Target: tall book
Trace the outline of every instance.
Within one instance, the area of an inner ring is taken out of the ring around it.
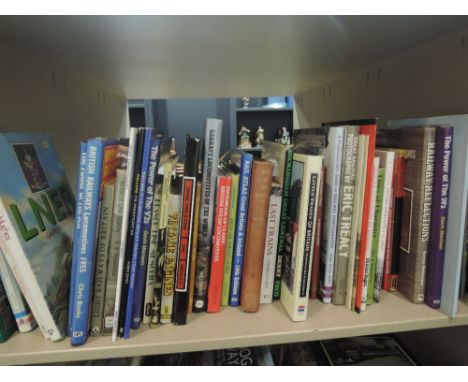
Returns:
[[[137,153],[142,143],[142,134],[140,134],[138,128],[131,128],[130,132],[128,148],[125,184],[125,190],[123,202],[122,219],[121,234],[118,261],[115,304],[114,311],[112,336],[112,340],[116,341],[118,336],[123,335],[123,327],[125,316],[125,309],[127,297],[127,292],[124,288],[124,281],[126,269],[130,270],[130,259],[132,244],[129,235],[131,228],[130,220],[131,216],[131,206],[133,191],[133,186],[135,182],[135,172]]]
[[[13,273],[8,265],[7,261],[0,248],[0,278],[3,284],[3,287],[7,297],[9,305],[14,315],[17,327],[20,332],[27,332],[33,330],[36,326],[36,322],[29,307],[26,302]]]
[[[17,329],[17,327],[15,324],[15,319],[11,308],[7,296],[4,286],[0,278],[0,343],[6,342]]]
[[[213,229],[213,216],[215,207],[214,203],[218,161],[221,141],[222,129],[223,120],[208,118],[205,123],[204,130],[204,156],[200,215],[197,259],[196,263],[196,277],[194,293],[193,312],[201,312],[206,310],[209,275],[209,270],[211,259],[211,245]]]
[[[395,157],[395,153],[391,151],[376,150],[375,154],[380,160],[380,167],[384,172],[382,199],[381,203],[382,207],[380,221],[380,225],[378,241],[376,265],[375,267],[374,300],[378,302],[380,301],[380,296],[383,285],[385,257],[388,236],[391,207],[393,176]]]
[[[376,123],[360,125],[360,134],[368,135],[369,139],[366,164],[366,177],[364,193],[364,198],[362,206],[362,217],[359,253],[359,261],[357,269],[356,294],[355,301],[355,307],[356,311],[360,312],[363,297],[367,296],[362,292],[365,287],[366,261],[369,257],[365,255],[369,253],[368,241],[373,237],[369,234],[371,221],[368,216],[372,213],[371,199],[372,191],[372,185],[374,181],[373,174],[374,155],[375,151],[376,132],[377,128]]]
[[[434,169],[431,224],[429,242],[427,265],[426,287],[425,294],[425,303],[435,309],[440,308],[441,291],[442,287],[443,264],[444,260],[448,213],[450,181],[450,170],[452,151],[453,128],[448,126],[444,127],[440,126],[436,128],[435,139],[435,152]]]
[[[100,200],[101,198],[96,251],[96,255],[94,275],[93,294],[91,314],[91,335],[101,335],[103,328],[104,303],[105,297],[105,287],[107,275],[107,266],[109,250],[112,220],[112,214],[116,172],[122,160],[118,155],[119,149],[119,145],[115,145],[105,146],[103,154],[103,160],[100,190]]]
[[[167,237],[168,217],[169,196],[171,191],[171,185],[173,176],[176,170],[176,166],[178,158],[175,149],[175,141],[172,137],[168,139],[163,139],[161,146],[160,157],[159,176],[162,176],[162,185],[159,218],[158,238],[156,249],[153,247],[152,251],[156,250],[154,284],[153,299],[150,326],[155,329],[160,322],[161,305],[165,267],[166,242]]]
[[[271,303],[273,300],[273,295],[275,271],[277,252],[277,245],[280,221],[282,198],[283,191],[282,186],[275,182],[272,182],[268,210],[268,217],[266,229],[266,235],[264,255],[261,290],[260,299],[260,303]]]
[[[281,185],[283,191],[281,209],[280,213],[276,254],[275,272],[275,276],[273,291],[273,299],[280,299],[281,289],[282,259],[284,255],[284,246],[288,208],[289,189],[291,173],[293,152],[293,145],[285,145],[278,142],[263,141],[262,159],[272,161],[275,165],[273,179],[280,187]]]
[[[252,178],[249,199],[249,207],[247,224],[243,267],[241,289],[241,309],[245,312],[255,313],[259,308],[262,277],[263,262],[268,216],[268,210],[274,166],[271,162],[266,161],[254,160],[252,167]]]
[[[376,184],[376,192],[374,214],[372,235],[371,256],[369,266],[369,270],[367,294],[366,304],[369,305],[373,303],[377,266],[377,259],[379,255],[379,244],[381,232],[383,209],[383,196],[384,192],[385,170],[384,168],[380,167],[380,158],[375,156],[379,163],[379,168],[377,169]]]
[[[178,247],[178,237],[179,223],[181,216],[181,210],[180,212],[181,202],[182,183],[183,177],[177,168],[176,173],[171,182],[171,188],[168,200],[167,215],[167,227],[165,248],[164,275],[162,289],[160,320],[163,324],[173,322],[174,300],[174,294],[176,270],[177,253]]]
[[[117,283],[119,260],[119,253],[121,237],[125,188],[126,172],[126,159],[122,156],[123,162],[116,172],[116,178],[114,188],[114,196],[112,212],[110,240],[109,248],[107,277],[105,289],[104,313],[103,318],[103,334],[108,335],[112,333]],[[120,152],[125,155],[127,147],[120,146]]]
[[[441,305],[440,309],[451,317],[456,316],[458,309],[458,302],[462,260],[465,249],[464,246],[464,229],[466,225],[466,215],[468,195],[468,115],[452,115],[450,116],[445,116],[406,120],[394,121],[389,121],[389,125],[393,127],[398,126],[445,125],[453,126],[452,154],[451,169],[451,179],[457,179],[460,181],[456,187],[450,187],[449,194],[449,198],[450,202],[449,206],[446,236],[446,243],[443,269],[442,286]]]
[[[173,319],[175,324],[184,326],[187,322],[189,299],[189,281],[192,268],[194,265],[191,261],[193,243],[194,239],[193,231],[195,208],[195,198],[201,139],[188,134],[186,137],[184,161],[184,171],[182,183],[182,190],[181,213],[179,225],[179,233],[177,257],[177,264],[175,284],[174,307]]]
[[[333,293],[332,300],[335,305],[344,305],[346,297],[347,287],[348,267],[349,255],[351,248],[352,224],[355,191],[356,175],[356,168],[358,144],[358,126],[345,126],[344,153],[342,160],[342,168],[339,203],[337,232],[335,254],[333,280]]]
[[[434,173],[435,145],[435,127],[429,126],[423,126],[418,128],[412,127],[406,127],[398,129],[388,129],[382,130],[380,138],[385,145],[404,149],[406,153],[404,184],[405,195],[403,205],[400,250],[400,276],[399,280],[400,292],[411,301],[415,303],[423,303],[424,299],[427,261],[427,254],[430,235],[432,196],[432,192]]]
[[[347,288],[345,302],[345,306],[350,310],[354,310],[354,304],[355,298],[359,259],[359,252],[361,240],[362,216],[362,208],[364,200],[364,193],[367,171],[367,160],[369,139],[368,135],[360,134],[358,138],[358,146],[356,170],[355,192],[352,223],[352,228],[350,242],[350,249],[348,263]]]
[[[281,300],[292,321],[303,321],[307,318],[308,299],[312,261],[312,255],[316,225],[316,218],[318,206],[318,195],[320,187],[323,162],[323,157],[318,155],[310,155],[294,153],[290,191],[288,225],[286,236],[286,250],[284,260],[284,268],[282,284]]]
[[[251,175],[253,160],[252,154],[246,153],[242,153],[241,157],[240,172],[237,215],[236,232],[234,247],[231,282],[229,302],[229,306],[240,306],[240,292],[243,263],[244,250],[248,211],[250,188]]]
[[[0,185],[0,247],[17,282],[45,338],[56,341],[64,338],[67,334],[70,272],[75,200],[61,163],[55,152],[51,139],[47,134],[35,133],[8,133],[0,135],[0,171],[2,178]]]
[[[226,307],[229,303],[229,299],[231,280],[234,249],[234,245],[236,229],[237,213],[239,186],[239,168],[234,165],[230,165],[227,169],[231,178],[231,194],[229,210],[229,215],[226,248],[224,266],[224,270],[222,292],[221,305]]]
[[[197,252],[198,234],[199,221],[200,211],[201,187],[201,182],[197,179],[196,185],[195,200],[195,204],[193,230],[192,234],[193,236],[192,243],[191,258],[191,262],[192,266],[190,272],[189,286],[189,290],[188,313],[191,314],[193,310],[193,302],[194,290],[196,274],[195,275],[196,267],[195,268]]]
[[[210,278],[208,292],[208,297],[207,312],[214,313],[220,312],[224,272],[227,232],[229,217],[229,211],[231,195],[231,190],[232,178],[220,167],[218,174],[216,208],[214,224],[213,245],[210,273]]]

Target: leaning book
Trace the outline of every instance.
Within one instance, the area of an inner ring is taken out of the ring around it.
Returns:
[[[64,171],[48,134],[32,133],[7,133],[0,135],[0,172],[3,178],[0,184],[0,246],[27,302],[45,337],[54,341],[63,339],[67,335],[68,303],[72,241],[73,233],[75,200]]]

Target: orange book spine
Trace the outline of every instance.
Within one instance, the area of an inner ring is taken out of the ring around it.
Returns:
[[[208,290],[208,299],[207,312],[212,313],[220,312],[223,277],[224,273],[224,262],[226,245],[227,229],[229,214],[230,197],[231,187],[231,178],[227,176],[219,176],[218,181],[215,218],[210,276],[210,280]]]
[[[263,261],[269,205],[273,171],[274,167],[272,163],[265,161],[254,161],[252,169],[251,186],[249,200],[249,205],[243,268],[241,286],[241,309],[245,312],[255,313],[259,308],[263,265]]]
[[[376,131],[377,128],[375,124],[365,125],[360,126],[359,134],[369,135],[369,141],[367,163],[367,171],[363,209],[362,220],[361,239],[359,251],[359,257],[358,272],[356,290],[355,308],[357,312],[361,312],[361,304],[363,296],[362,291],[364,283],[365,269],[366,251],[369,225],[368,224],[371,200],[371,193],[373,178],[372,174],[373,160],[375,153]]]

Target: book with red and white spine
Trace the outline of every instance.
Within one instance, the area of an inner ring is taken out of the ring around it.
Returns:
[[[372,235],[369,236],[369,215],[372,209],[371,204],[371,199],[373,179],[373,160],[375,153],[376,132],[377,128],[375,121],[374,123],[362,125],[360,127],[360,134],[366,134],[369,138],[366,175],[364,199],[362,211],[362,215],[361,238],[359,252],[359,262],[357,272],[356,297],[355,300],[355,309],[359,312],[361,308],[362,297],[364,296],[363,291],[366,263],[366,254],[368,246],[368,241],[372,239]]]
[[[225,252],[226,248],[227,229],[229,216],[229,212],[231,188],[231,176],[221,175],[223,172],[220,171],[220,175],[218,175],[215,218],[214,223],[214,230],[212,250],[210,276],[208,291],[208,297],[207,312],[214,313],[219,312],[221,304],[221,298],[223,281]]]

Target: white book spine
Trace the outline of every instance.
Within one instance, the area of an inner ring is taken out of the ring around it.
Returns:
[[[324,242],[321,255],[321,260],[324,265],[324,274],[321,278],[320,292],[324,303],[332,303],[332,298],[333,278],[336,238],[338,222],[338,213],[340,193],[341,171],[344,137],[345,129],[342,127],[330,128],[329,137],[329,142],[325,156],[326,178],[325,197],[325,201],[323,219],[323,240]]]
[[[0,234],[1,240],[0,245],[10,268],[13,273],[28,304],[39,325],[41,330],[46,338],[55,341],[61,340],[63,336],[58,329],[45,300],[38,282],[31,267],[14,228],[13,223],[8,214],[4,202],[0,197]]]
[[[127,238],[127,233],[130,208],[130,200],[132,191],[132,187],[136,149],[138,130],[132,128],[130,132],[127,165],[124,200],[122,219],[122,225],[120,245],[119,256],[119,262],[117,278],[115,303],[112,334],[112,340],[116,342],[119,328],[119,317],[124,271],[125,254]]]
[[[377,190],[378,175],[379,165],[379,158],[373,158],[373,166],[372,170],[373,172],[372,185],[370,199],[370,207],[368,221],[368,227],[366,249],[365,268],[360,308],[360,312],[362,312],[366,309],[367,301],[367,293],[369,277],[371,256],[372,254],[372,244],[374,225],[375,209]]]
[[[36,324],[29,308],[26,303],[14,276],[7,262],[1,249],[0,250],[0,274],[7,297],[16,321],[16,323],[20,332],[28,332],[35,328]]]
[[[260,303],[263,304],[272,302],[276,260],[277,252],[277,244],[279,229],[280,218],[282,199],[282,187],[274,184],[272,186],[269,205],[269,211],[264,256],[261,291],[260,296]]]
[[[382,202],[381,222],[380,227],[378,250],[374,290],[374,299],[379,303],[383,279],[384,264],[385,260],[385,255],[388,225],[390,209],[390,201],[392,194],[393,172],[395,153],[391,151],[383,152],[376,151],[376,155],[380,158],[380,166],[383,167],[385,172],[384,187]]]

